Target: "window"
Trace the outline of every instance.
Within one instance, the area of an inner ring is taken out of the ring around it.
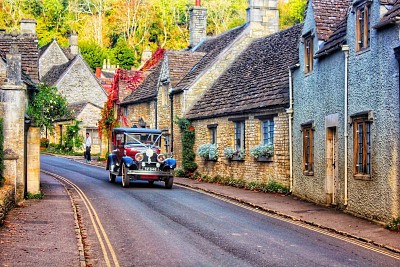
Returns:
[[[272,144],[273,146],[274,140],[274,123],[273,118],[271,118],[262,121],[262,128],[263,144],[265,145]]]
[[[313,35],[310,34],[304,37],[304,62],[305,66],[304,69],[304,73],[308,73],[312,72],[313,68],[313,39],[314,41]]]
[[[212,144],[217,144],[217,125],[215,124],[211,125],[207,125],[207,126],[209,130],[210,142]]]
[[[313,155],[314,145],[314,141],[312,124],[302,125],[303,139],[303,170],[305,175],[313,175],[314,169]]]
[[[234,122],[234,131],[235,143],[234,141],[235,149],[237,150],[241,149],[245,149],[245,144],[244,146],[245,138],[245,122],[243,121],[238,121]]]
[[[124,106],[126,107],[123,107],[123,112],[124,116],[126,116],[127,117],[129,113],[129,111],[128,106]]]
[[[353,119],[354,125],[354,176],[371,176],[371,121],[368,121],[368,116],[364,116]]]
[[[356,51],[359,51],[368,48],[370,44],[370,3],[366,3],[356,8]]]

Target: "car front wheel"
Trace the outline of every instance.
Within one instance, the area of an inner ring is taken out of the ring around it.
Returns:
[[[167,189],[171,189],[173,185],[173,181],[175,179],[172,177],[170,177],[166,179],[165,182],[165,188]]]
[[[109,182],[111,183],[115,183],[116,177],[116,175],[111,173],[110,171],[109,173]]]
[[[123,163],[122,165],[122,187],[127,188],[129,187],[130,181],[130,180],[127,173],[127,169],[125,165]]]

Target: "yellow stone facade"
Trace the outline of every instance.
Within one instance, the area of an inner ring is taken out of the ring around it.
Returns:
[[[198,170],[201,174],[212,176],[232,177],[238,179],[242,179],[248,182],[256,180],[266,182],[275,181],[289,187],[289,164],[288,117],[284,111],[280,111],[274,118],[275,129],[274,138],[274,156],[272,162],[258,162],[250,153],[250,149],[261,143],[261,120],[256,118],[254,114],[246,115],[245,126],[245,147],[246,155],[244,161],[235,161],[229,160],[224,157],[224,150],[225,148],[234,146],[234,122],[229,120],[235,117],[224,117],[195,121],[191,122],[195,129],[196,140],[194,149],[196,154],[196,161],[199,167]],[[217,144],[219,157],[217,161],[207,161],[197,155],[197,150],[200,145],[210,143],[210,132],[207,125],[217,124]]]

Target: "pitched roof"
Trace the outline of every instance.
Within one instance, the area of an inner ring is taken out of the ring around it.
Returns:
[[[157,93],[157,87],[161,69],[162,64],[162,60],[155,65],[147,71],[145,73],[145,78],[143,82],[128,96],[123,100],[121,104],[127,104],[134,103],[151,99],[155,97]]]
[[[339,23],[346,17],[349,6],[351,1],[349,0],[312,0],[312,5],[314,12],[314,19],[316,23],[316,31],[318,39],[323,40],[327,40],[329,36],[333,33]]]
[[[36,35],[28,34],[20,34],[16,35],[12,34],[0,34],[0,55],[4,58],[6,58],[6,54],[9,53],[12,44],[16,44],[18,48],[18,51],[21,55],[21,67],[23,72],[31,78],[29,79],[35,83],[39,83],[38,74],[38,43]]]
[[[319,58],[327,55],[334,51],[340,49],[342,45],[346,43],[347,25],[347,18],[346,18],[342,20],[342,21],[337,27],[337,28],[334,32],[323,45],[315,54],[315,58]]]
[[[163,64],[164,63],[168,64],[169,77],[172,88],[174,88],[178,83],[193,67],[197,63],[202,59],[205,53],[194,52],[186,51],[167,51],[165,56],[163,60],[158,63],[157,67],[154,67],[148,71],[147,71],[145,80],[127,97],[122,101],[122,104],[127,104],[150,100],[157,95],[157,89],[158,82],[160,77]]]
[[[260,111],[272,108],[287,106],[289,99],[288,68],[298,63],[298,44],[302,29],[303,24],[299,24],[288,29],[260,39],[253,41],[250,45],[234,62],[205,93],[202,97],[187,114],[187,118],[192,119],[201,119],[218,116],[224,116],[238,114],[255,111]]]
[[[64,117],[57,120],[58,121],[64,121],[74,119],[76,119],[89,104],[94,106],[100,109],[102,109],[102,108],[90,102],[86,102],[77,102],[70,104],[68,104],[67,108],[70,113],[71,111],[71,115],[68,117]]]
[[[398,0],[396,2],[390,10],[383,16],[378,24],[374,26],[374,28],[379,29],[392,25],[399,21],[400,21],[400,1]]]
[[[176,91],[182,90],[190,86],[193,82],[199,75],[203,71],[213,62],[222,51],[240,35],[246,27],[246,25],[242,25],[242,26],[232,29],[220,35],[210,38],[206,40],[197,47],[194,51],[197,52],[202,52],[207,53],[193,68],[176,86]]]
[[[59,79],[62,75],[74,61],[75,60],[71,60],[61,65],[56,65],[51,68],[41,80],[43,82],[44,82],[49,85],[55,85],[55,84]]]
[[[178,51],[167,51],[169,73],[171,85],[174,88],[182,79],[188,72],[192,70],[195,65],[207,54],[202,52]]]

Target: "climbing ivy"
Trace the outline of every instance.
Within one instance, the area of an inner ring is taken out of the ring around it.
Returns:
[[[195,161],[194,142],[195,144],[195,128],[191,125],[190,121],[184,118],[177,118],[175,122],[180,128],[180,132],[182,133],[182,166],[186,176],[190,176],[198,167],[197,163]]]
[[[64,150],[67,151],[72,151],[75,149],[73,148],[78,148],[82,147],[83,141],[83,137],[79,135],[80,128],[79,125],[82,122],[74,120],[71,125],[68,125],[67,128],[66,132],[63,138],[64,140]]]

